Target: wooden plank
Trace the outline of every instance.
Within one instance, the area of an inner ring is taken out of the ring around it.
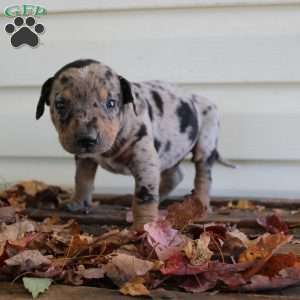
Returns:
[[[161,289],[151,291],[151,298],[155,300],[171,299],[182,300],[239,300],[243,299],[248,300],[299,300],[299,290],[295,289],[287,293],[284,291],[280,291],[275,295],[261,294],[263,295],[253,294],[248,294],[230,293],[220,294],[222,293],[214,294],[205,293],[199,294],[192,294],[174,291],[168,291]],[[111,290],[102,288],[90,287],[78,287],[62,285],[52,285],[47,292],[40,296],[40,300],[54,300],[58,299],[63,300],[71,299],[76,300],[83,300],[81,299],[90,300],[98,299],[109,300],[116,300],[120,299],[127,300],[132,300],[133,298],[128,296],[123,296],[116,290]],[[32,299],[28,292],[19,284],[13,284],[0,282],[0,300],[28,300]],[[145,299],[145,297],[133,297],[136,299]],[[297,293],[291,296],[290,292]]]
[[[74,219],[83,224],[109,224],[124,225],[128,224],[127,215],[128,209],[122,206],[116,205],[100,205],[100,206],[93,208],[88,214],[74,213],[58,210],[47,209],[27,208],[25,214],[34,219],[41,220],[47,217],[55,215],[62,219]],[[210,213],[208,217],[196,223],[203,224],[212,222],[230,224],[235,224],[241,227],[258,227],[256,220],[258,216],[266,213],[259,213],[252,210],[244,210],[232,209],[224,212],[217,210],[214,212]],[[300,227],[299,214],[294,215],[284,215],[284,221],[291,227]]]
[[[246,197],[246,199],[250,201],[254,204],[264,206],[267,208],[283,208],[292,210],[300,209],[300,198],[291,199],[281,198],[262,198]],[[115,194],[95,194],[93,199],[101,204],[114,205],[131,206],[132,194],[119,195]],[[245,198],[229,197],[212,197],[211,202],[212,206],[219,207],[228,205],[229,202],[235,202]],[[165,207],[175,202],[183,200],[183,196],[170,196],[161,202],[161,206]]]
[[[48,217],[53,216],[57,216],[63,220],[70,219],[74,219],[83,224],[114,225],[122,225],[127,224],[126,217],[127,209],[123,207],[115,205],[111,206],[112,205],[102,205],[94,209],[88,214],[77,213],[73,213],[65,211],[60,210],[44,209],[30,208],[26,209],[25,214],[34,219],[38,220],[42,220]]]

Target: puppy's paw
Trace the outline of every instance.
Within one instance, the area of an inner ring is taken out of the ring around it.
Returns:
[[[78,213],[83,213],[88,214],[90,210],[91,206],[88,201],[77,201],[73,200],[73,201],[67,203],[61,208],[69,212]]]

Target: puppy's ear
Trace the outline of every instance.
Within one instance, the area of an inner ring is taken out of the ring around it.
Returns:
[[[123,103],[125,104],[132,103],[135,114],[137,115],[136,108],[134,100],[132,93],[131,87],[129,81],[122,77],[123,76],[118,76],[120,81],[121,91],[122,91]]]
[[[38,104],[37,103],[36,113],[36,117],[37,121],[43,114],[45,109],[45,104],[49,105],[49,97],[51,90],[54,78],[52,77],[48,79],[47,79],[45,83],[43,84],[41,89],[41,93]]]

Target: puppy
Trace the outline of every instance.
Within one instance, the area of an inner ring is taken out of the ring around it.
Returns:
[[[135,176],[135,190],[133,200],[134,227],[141,230],[144,224],[154,220],[157,216],[159,199],[169,194],[183,179],[180,163],[191,152],[196,171],[195,175],[193,197],[201,203],[204,214],[209,210],[209,194],[211,183],[211,167],[216,160],[222,161],[217,150],[219,127],[219,116],[215,105],[205,98],[193,93],[187,93],[171,84],[158,81],[130,82],[105,65],[97,61],[88,59],[74,61],[64,66],[43,84],[36,112],[36,120],[42,116],[46,105],[50,107],[51,119],[58,133],[60,143],[65,150],[75,155],[76,167],[74,199],[68,207],[71,211],[86,210],[91,204],[95,174],[98,166],[115,173]]]

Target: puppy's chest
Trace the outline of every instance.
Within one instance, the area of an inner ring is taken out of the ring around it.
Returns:
[[[126,161],[118,160],[108,157],[104,157],[100,155],[93,155],[88,157],[91,158],[99,164],[102,168],[106,170],[117,174],[130,175],[131,173],[129,169],[126,165]]]

